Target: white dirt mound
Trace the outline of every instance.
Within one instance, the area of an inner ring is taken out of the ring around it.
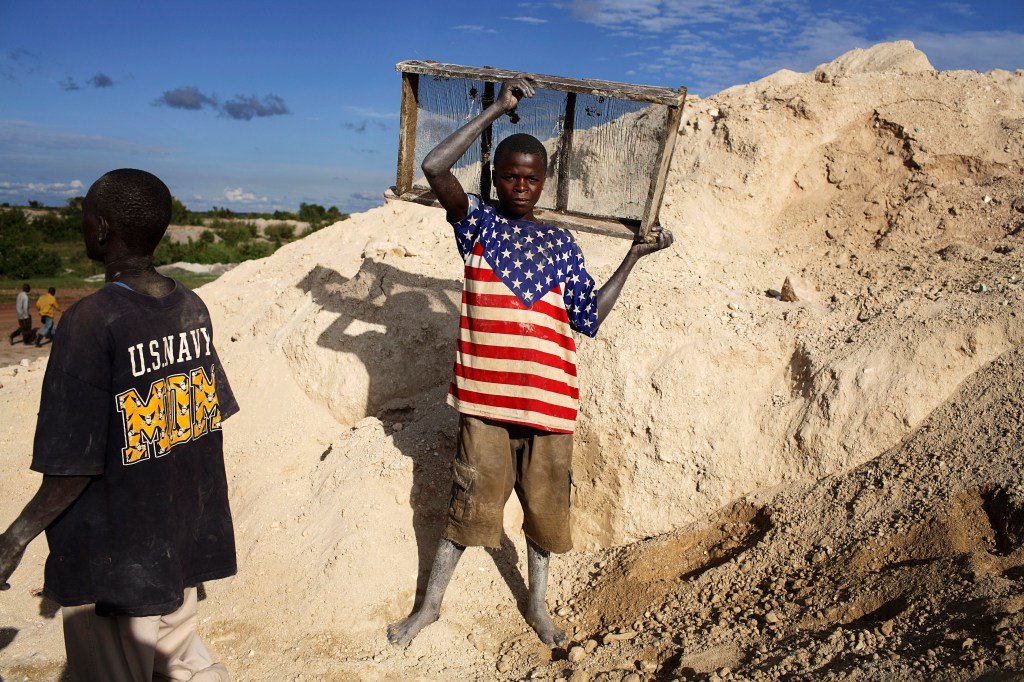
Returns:
[[[907,41],[850,52],[808,74],[784,72],[686,105],[661,218],[677,237],[674,248],[641,261],[597,339],[580,340],[581,412],[576,438],[575,553],[554,561],[550,601],[581,647],[553,655],[537,643],[518,611],[525,592],[520,520],[514,500],[506,513],[507,544],[500,552],[469,551],[460,564],[440,619],[402,652],[385,643],[385,625],[408,614],[425,579],[446,506],[456,418],[444,401],[458,319],[462,267],[441,210],[393,202],[284,246],[272,258],[240,265],[200,291],[214,314],[216,340],[243,411],[225,425],[241,568],[238,577],[206,586],[211,598],[201,608],[207,639],[240,679],[780,679],[976,679],[1022,668],[1024,588],[1020,430],[1021,279],[1024,267],[1024,72],[939,72]],[[60,635],[36,614],[44,543],[36,542],[0,607],[15,636],[5,652],[13,679],[58,679]],[[35,476],[25,473],[42,364],[0,372],[6,450],[4,518],[11,518],[35,488]],[[610,277],[629,242],[582,232],[577,236],[598,283]],[[795,302],[776,298],[788,278]]]

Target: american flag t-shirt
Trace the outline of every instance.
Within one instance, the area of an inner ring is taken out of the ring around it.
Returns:
[[[532,426],[544,430],[568,433],[574,431],[579,393],[576,366],[576,349],[571,329],[593,337],[597,324],[596,288],[587,272],[581,252],[568,230],[522,220],[512,220],[500,215],[490,205],[471,209],[468,216],[452,226],[466,266],[460,326],[453,380],[449,389],[449,403],[466,414]]]

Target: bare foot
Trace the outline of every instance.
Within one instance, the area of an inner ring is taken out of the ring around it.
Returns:
[[[437,621],[439,612],[422,608],[400,622],[389,625],[387,631],[387,638],[391,644],[401,647],[407,646],[423,628]]]
[[[563,646],[567,641],[567,637],[565,631],[557,627],[553,622],[546,608],[528,608],[526,615],[526,621],[535,631],[543,643],[552,648]]]

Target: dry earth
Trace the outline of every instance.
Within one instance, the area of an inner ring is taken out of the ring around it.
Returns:
[[[1024,489],[1021,442],[1024,405],[1022,290],[1024,239],[1024,72],[937,72],[909,42],[850,52],[808,74],[785,72],[687,104],[661,219],[677,236],[676,246],[641,262],[598,339],[580,341],[582,412],[576,437],[575,552],[553,561],[549,603],[573,635],[567,649],[545,650],[523,621],[525,558],[515,501],[506,510],[507,543],[499,552],[467,551],[439,620],[402,651],[386,644],[385,625],[408,614],[425,580],[447,497],[456,416],[442,405],[457,318],[461,269],[441,210],[391,203],[295,242],[264,261],[242,264],[200,291],[214,313],[217,342],[243,411],[224,426],[241,567],[236,578],[208,584],[201,612],[204,637],[240,680],[941,680],[1023,680],[1024,674]],[[4,680],[59,680],[63,669],[56,607],[37,598],[46,543],[37,541],[0,602],[0,636]],[[36,398],[45,361],[0,371],[4,489],[0,517],[10,520],[35,489],[38,477],[27,471]],[[579,239],[598,282],[610,276],[628,242],[581,231]],[[770,297],[788,277],[797,302]]]

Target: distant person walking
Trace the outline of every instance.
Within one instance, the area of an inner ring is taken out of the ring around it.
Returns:
[[[55,296],[55,288],[50,286],[46,294],[41,295],[37,301],[36,306],[41,318],[43,326],[41,331],[35,340],[35,347],[41,346],[42,340],[47,337],[51,342],[55,331],[55,318],[57,313],[62,311]]]
[[[15,306],[19,328],[10,333],[9,338],[11,345],[13,345],[17,336],[21,336],[24,343],[29,344],[32,340],[32,326],[31,315],[29,309],[29,298],[28,294],[31,290],[29,283],[24,283],[22,287],[22,291],[17,294]]]

